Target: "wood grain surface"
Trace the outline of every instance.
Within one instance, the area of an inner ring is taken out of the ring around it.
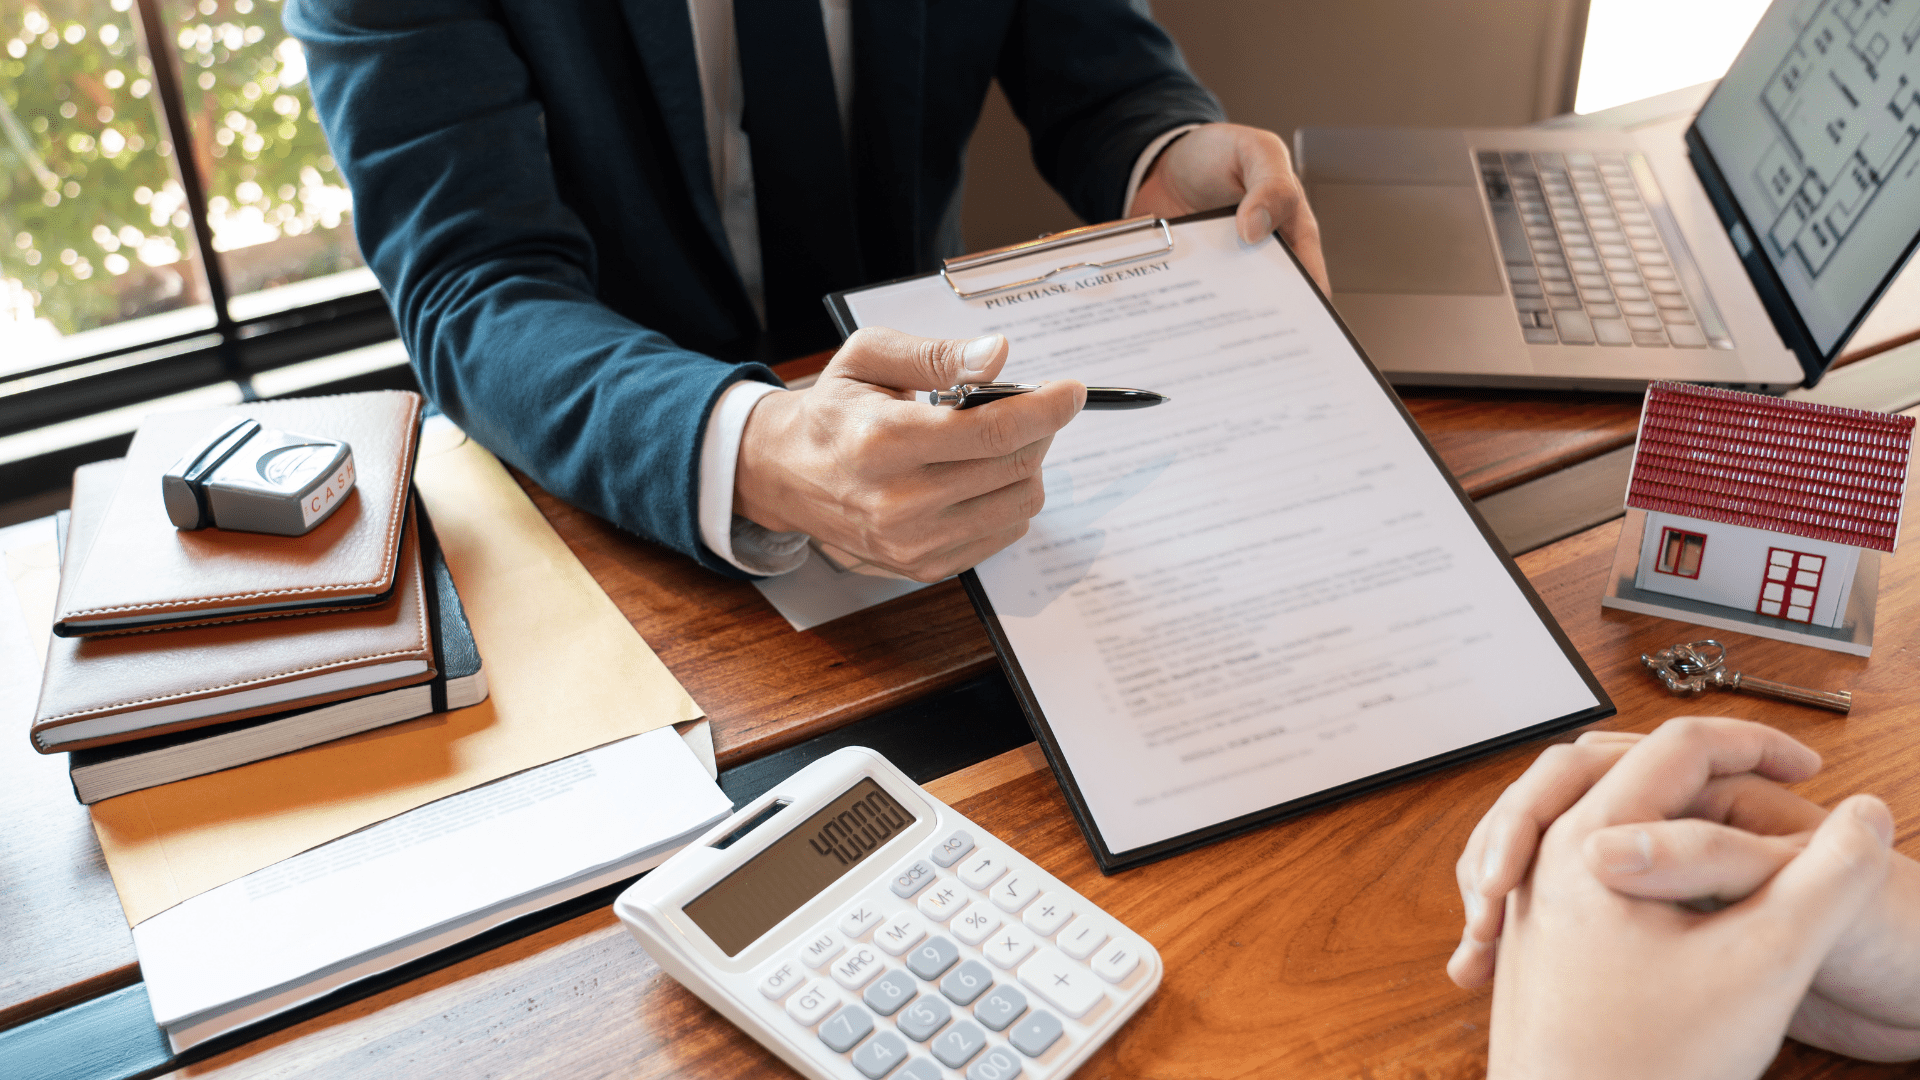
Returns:
[[[1453,988],[1443,971],[1462,924],[1451,866],[1475,820],[1538,753],[1538,744],[1505,752],[1112,878],[1099,875],[1051,777],[1028,750],[991,761],[938,783],[962,811],[1139,931],[1161,951],[1168,973],[1155,998],[1082,1070],[1080,1076],[1474,1077],[1484,1075],[1489,996]],[[194,1077],[528,1077],[784,1076],[785,1067],[662,973],[605,909],[182,1071]],[[1622,709],[1607,727],[1646,731],[1673,714],[1696,712],[1765,720],[1817,748],[1828,762],[1824,772],[1798,789],[1824,804],[1865,789],[1889,800],[1902,851],[1920,853],[1920,755],[1908,720],[1920,630],[1906,614],[1920,604],[1920,562],[1895,557],[1885,565],[1881,639],[1871,660],[1722,632],[1739,668],[1770,678],[1855,692],[1857,708],[1845,718],[1740,694],[1676,702],[1639,667],[1640,652],[1702,634],[1686,624],[1600,609],[1598,599],[1618,532],[1616,521],[1524,557],[1519,561]],[[1905,1075],[1905,1067],[1865,1065],[1789,1043],[1768,1076],[1865,1078]]]
[[[1641,395],[1524,393],[1509,391],[1436,390],[1428,388],[1406,388],[1399,391],[1410,413],[1471,498],[1478,499],[1633,443],[1641,407]]]

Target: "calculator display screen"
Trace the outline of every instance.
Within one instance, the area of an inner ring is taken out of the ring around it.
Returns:
[[[734,956],[798,908],[845,875],[918,819],[869,777],[854,785],[798,826],[684,906],[683,912],[729,956]]]

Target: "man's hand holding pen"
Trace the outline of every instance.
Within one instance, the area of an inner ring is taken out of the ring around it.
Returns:
[[[735,478],[735,513],[771,530],[804,532],[881,567],[921,581],[935,581],[972,566],[1024,536],[1029,521],[1045,505],[1040,467],[1054,434],[1077,415],[1086,401],[1086,387],[1074,380],[1055,381],[982,409],[931,408],[920,399],[925,392],[993,380],[1007,359],[1007,340],[998,334],[967,340],[928,339],[871,327],[851,336],[810,389],[768,395],[755,406],[743,433]]]

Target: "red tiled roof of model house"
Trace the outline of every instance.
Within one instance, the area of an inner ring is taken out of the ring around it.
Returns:
[[[1649,386],[1625,505],[1889,552],[1895,548],[1915,423],[1913,418],[1684,384],[1660,382]]]

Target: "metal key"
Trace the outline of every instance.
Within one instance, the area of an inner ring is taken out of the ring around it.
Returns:
[[[1851,712],[1851,693],[1846,691],[1832,692],[1814,690],[1746,675],[1726,668],[1726,647],[1716,640],[1706,640],[1675,645],[1641,657],[1643,664],[1654,673],[1671,692],[1684,695],[1712,689],[1727,689],[1747,692],[1844,713]]]

